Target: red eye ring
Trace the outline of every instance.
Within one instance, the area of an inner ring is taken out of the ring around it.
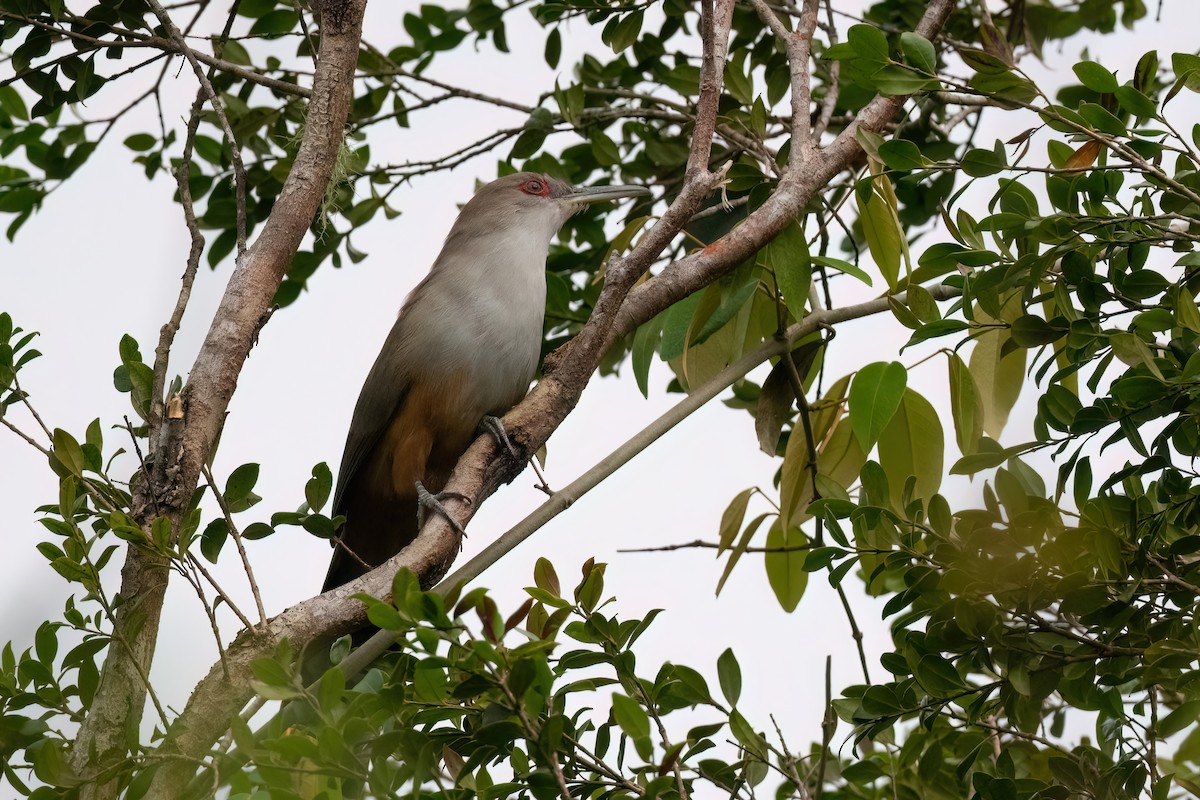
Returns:
[[[537,178],[530,178],[523,183],[520,188],[525,193],[530,195],[547,197],[550,193],[550,187],[547,181]]]

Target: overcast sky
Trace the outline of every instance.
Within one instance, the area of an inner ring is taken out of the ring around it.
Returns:
[[[819,737],[825,655],[833,655],[835,690],[862,678],[840,601],[818,573],[795,614],[783,614],[767,584],[760,555],[744,558],[718,600],[713,591],[724,564],[706,550],[621,555],[621,549],[715,539],[721,513],[735,493],[753,484],[769,489],[778,463],[758,451],[751,417],[717,402],[696,414],[482,576],[504,610],[521,604],[537,556],[549,557],[568,587],[587,557],[610,563],[606,583],[621,616],[666,609],[638,647],[640,670],[651,676],[664,659],[685,663],[715,677],[715,659],[728,646],[740,656],[746,687],[741,705],[758,727],[769,727],[768,712],[776,716],[794,747]],[[124,121],[76,177],[50,196],[13,243],[0,242],[0,306],[22,327],[42,333],[35,345],[46,355],[21,373],[22,383],[48,424],[81,435],[96,415],[105,425],[106,455],[130,443],[115,426],[132,410],[111,383],[121,334],[135,335],[149,359],[160,327],[173,306],[188,247],[179,207],[170,202],[173,184],[161,177],[148,182],[120,141],[151,124],[147,105],[141,115]],[[299,505],[312,465],[325,460],[335,470],[358,389],[406,293],[424,275],[461,203],[469,197],[476,179],[493,179],[496,159],[485,157],[402,188],[393,197],[404,213],[392,222],[376,221],[353,240],[370,258],[339,271],[322,266],[297,303],[272,317],[242,374],[214,468],[220,482],[242,462],[261,462],[260,506],[240,517],[242,526]],[[27,647],[40,620],[58,618],[66,595],[62,582],[33,547],[45,534],[33,509],[57,498],[57,481],[38,452],[0,430],[0,497],[8,555],[0,563],[0,640]],[[670,372],[656,364],[647,401],[630,379],[595,379],[549,446],[547,476],[552,487],[562,487],[681,398],[664,393]],[[515,53],[499,59],[489,44],[440,57],[428,73],[435,78],[531,105],[556,77],[542,62],[541,36],[519,11],[509,36]],[[166,702],[178,709],[216,655],[199,602],[178,579],[169,595],[153,676]],[[415,130],[372,133],[374,160],[398,162],[438,155],[488,130],[522,123],[517,113],[466,102],[443,104],[413,117]],[[330,545],[293,528],[248,545],[269,615],[318,591],[330,556]],[[1193,51],[1198,12],[1190,2],[1167,3],[1161,25],[1148,21],[1134,33],[1095,40],[1092,55],[1125,79],[1145,49]],[[871,361],[896,359],[894,345],[909,335],[888,317],[842,325],[827,361],[830,380]],[[471,523],[461,563],[543,501],[529,471],[486,503]],[[187,373],[232,266],[228,262],[216,271],[202,270],[173,353],[172,374]],[[884,674],[876,659],[889,643],[879,603],[860,595],[847,582],[877,680]],[[910,381],[937,405],[945,395],[945,360],[935,359],[915,370]],[[978,142],[986,146],[1035,124],[1028,116],[995,114],[986,118]],[[196,90],[185,68],[168,78],[168,115],[180,119]],[[1081,37],[1050,53],[1034,75],[1065,74],[1088,42]],[[239,568],[228,551],[216,571],[228,591],[253,608]],[[403,4],[373,4],[366,30],[400,27]],[[572,48],[598,47],[598,32],[576,22],[567,38],[566,66]],[[954,508],[978,501],[978,487],[962,479],[946,489]],[[1030,409],[1025,403],[1010,422],[1006,443],[1028,440]],[[98,97],[104,105],[139,90],[121,80]],[[1179,99],[1177,128],[1187,130],[1193,121]],[[952,429],[946,428],[947,466],[957,457]],[[238,631],[233,615],[221,613],[226,640]],[[907,351],[899,360],[912,365],[932,349]],[[14,410],[11,418],[32,432],[26,416]],[[119,575],[110,567],[108,586],[115,592]],[[866,288],[843,301],[871,296]]]

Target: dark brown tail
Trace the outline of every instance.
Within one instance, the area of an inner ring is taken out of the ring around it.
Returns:
[[[328,591],[355,579],[388,560],[417,536],[417,503],[415,495],[409,497],[393,498],[387,502],[367,502],[355,497],[349,498],[342,512],[348,518],[338,541],[321,592]]]

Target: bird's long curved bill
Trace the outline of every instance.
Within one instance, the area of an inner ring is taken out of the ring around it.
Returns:
[[[607,186],[595,186],[573,187],[571,194],[564,198],[569,202],[581,205],[586,205],[598,202],[623,198],[648,196],[652,193],[645,187],[629,185],[611,185]]]

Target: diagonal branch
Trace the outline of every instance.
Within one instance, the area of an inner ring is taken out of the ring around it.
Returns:
[[[716,280],[777,236],[834,177],[855,163],[862,152],[855,135],[859,127],[878,132],[891,122],[906,98],[876,96],[828,146],[817,151],[805,164],[803,170],[791,170],[781,179],[775,192],[739,226],[713,244],[689,254],[631,292],[612,328],[611,343],[628,334],[643,323],[680,300]],[[915,31],[928,39],[935,39],[955,6],[954,0],[931,0]]]

